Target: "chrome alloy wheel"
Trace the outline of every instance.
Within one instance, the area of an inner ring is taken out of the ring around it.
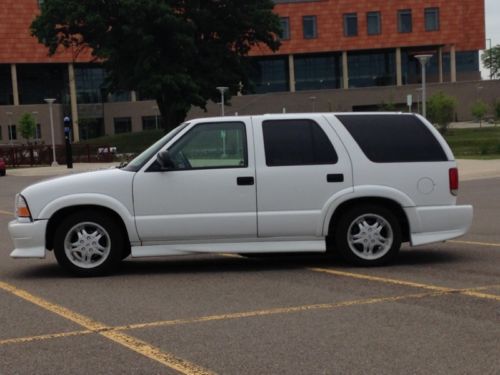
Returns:
[[[98,266],[105,262],[109,255],[111,250],[111,239],[109,233],[99,224],[92,222],[82,222],[72,227],[67,233],[64,240],[64,251],[69,261],[78,267],[90,269]]]
[[[394,240],[393,230],[389,222],[381,216],[368,213],[357,217],[351,224],[348,229],[347,235],[348,244],[351,250],[357,256],[366,260],[375,260],[381,258],[390,250]]]

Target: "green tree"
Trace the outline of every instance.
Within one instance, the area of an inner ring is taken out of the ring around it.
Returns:
[[[444,134],[446,134],[449,124],[454,120],[457,103],[455,98],[447,95],[442,92],[438,92],[430,97],[427,103],[427,116],[429,120],[434,124],[438,125],[441,132]]]
[[[19,125],[20,131],[21,136],[27,141],[35,136],[36,128],[36,121],[34,117],[31,113],[24,113],[21,117],[19,121]]]
[[[479,99],[475,101],[471,107],[471,113],[474,118],[480,123],[480,127],[482,126],[482,122],[484,119],[487,112],[488,108],[487,104],[483,101]]]
[[[219,101],[220,95],[216,86],[228,86],[232,95],[239,90],[240,84],[248,85],[250,65],[247,55],[253,46],[260,44],[275,52],[279,47],[278,35],[281,31],[279,17],[272,12],[274,5],[272,0],[98,0],[45,0],[41,8],[41,14],[32,22],[31,29],[34,36],[49,48],[49,53],[53,54],[60,49],[69,49],[76,55],[86,48],[102,63],[107,72],[109,90],[137,90],[141,96],[156,99],[167,130],[184,120],[192,105],[205,108],[208,100]]]
[[[483,64],[486,68],[490,70],[491,78],[500,78],[500,44],[489,49],[485,50],[481,57]]]

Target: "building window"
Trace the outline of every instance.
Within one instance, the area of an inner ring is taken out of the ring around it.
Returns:
[[[341,76],[341,54],[328,54],[312,55],[300,54],[294,56],[295,77],[296,89],[297,91],[304,90],[333,89],[340,88]]]
[[[411,33],[412,31],[412,13],[411,9],[406,9],[404,10],[399,10],[398,13],[398,31],[401,33]]]
[[[317,21],[316,16],[304,16],[303,19],[303,35],[304,39],[312,39],[317,38]]]
[[[351,87],[389,86],[396,84],[396,65],[395,50],[374,50],[372,51],[367,51],[349,52],[348,57],[349,85]]]
[[[11,140],[17,140],[17,136],[16,125],[8,125],[8,139]]]
[[[347,13],[349,14],[344,14],[344,36],[357,36],[358,34],[358,29],[357,14],[355,13]]]
[[[438,31],[439,29],[440,24],[439,19],[439,8],[426,8],[425,11],[425,30],[428,31]]]
[[[280,56],[278,57],[271,57],[257,58],[253,60],[253,68],[251,72],[251,78],[252,84],[250,88],[251,92],[260,93],[288,91],[289,87],[288,56]]]
[[[381,33],[381,16],[380,12],[368,12],[367,15],[367,34],[370,35],[377,35]]]
[[[160,128],[160,120],[159,116],[143,116],[142,119],[142,129],[145,130],[154,130]]]
[[[290,31],[289,18],[287,17],[282,17],[281,19],[280,17],[281,32],[280,39],[283,40],[289,40],[290,38]]]
[[[128,133],[132,131],[132,127],[131,118],[129,117],[122,117],[118,118],[114,118],[114,130],[115,134],[126,133]]]

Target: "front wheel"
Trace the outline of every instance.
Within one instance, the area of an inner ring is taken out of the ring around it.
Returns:
[[[401,246],[401,228],[396,216],[386,207],[375,205],[362,206],[354,207],[347,211],[339,220],[334,232],[334,238],[335,248],[344,259],[351,263],[363,266],[374,266],[386,264],[396,256]]]
[[[118,225],[115,220],[107,216],[100,215],[87,211],[83,211],[72,214],[68,217],[60,224],[55,233],[54,251],[56,259],[61,266],[77,276],[98,276],[106,274],[114,270],[122,259],[124,246],[123,236]]]

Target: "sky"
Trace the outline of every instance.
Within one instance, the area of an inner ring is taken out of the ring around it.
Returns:
[[[485,0],[486,26],[486,39],[491,38],[492,46],[500,45],[500,0]],[[482,67],[482,72],[483,78],[487,78],[489,74],[488,70]],[[489,48],[489,41],[486,41],[486,48]]]

